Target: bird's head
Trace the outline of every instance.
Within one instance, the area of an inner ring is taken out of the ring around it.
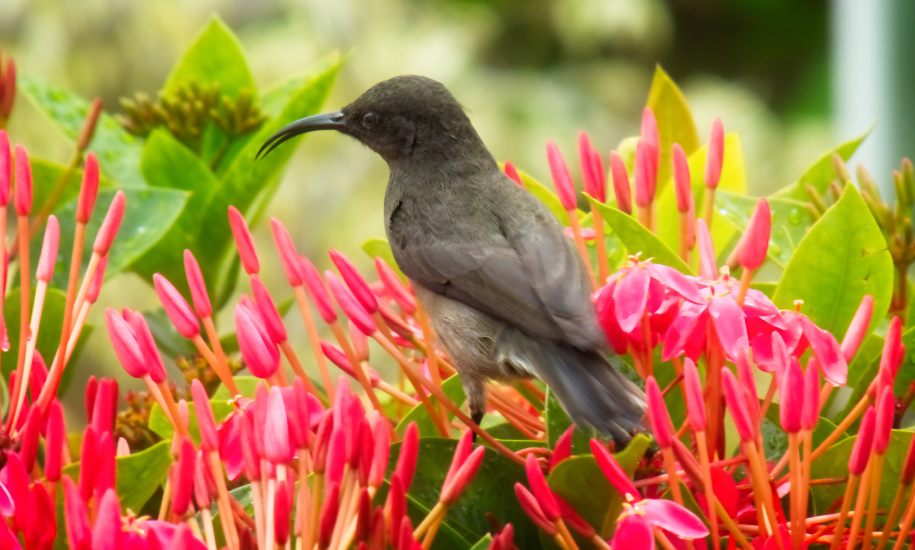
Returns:
[[[435,156],[447,155],[460,143],[475,146],[482,143],[460,105],[441,83],[426,77],[408,75],[395,77],[372,86],[357,99],[338,111],[306,117],[288,124],[267,140],[258,152],[258,156],[265,155],[290,138],[310,131],[331,129],[352,136],[376,152],[390,163],[420,154]]]

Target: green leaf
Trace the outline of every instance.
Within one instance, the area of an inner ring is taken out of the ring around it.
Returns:
[[[469,550],[487,550],[492,542],[492,535],[488,534],[479,539]]]
[[[745,195],[747,191],[746,173],[741,141],[738,134],[730,133],[725,135],[723,164],[721,177],[716,193],[715,217],[711,226],[711,235],[716,251],[721,255],[735,235],[735,230],[731,223],[717,223],[724,208],[719,199],[721,192],[728,192],[738,195]],[[656,203],[657,237],[672,250],[679,250],[680,242],[680,227],[674,185],[667,185],[659,189]],[[701,217],[703,213],[706,189],[703,177],[708,149],[707,145],[703,145],[688,157],[691,179],[691,184],[697,215]],[[698,259],[698,253],[693,253],[694,266]]]
[[[65,293],[56,288],[49,288],[45,300],[36,348],[49,367],[59,345],[61,336],[66,297]],[[4,313],[10,342],[10,348],[7,352],[3,352],[2,373],[4,378],[8,378],[10,372],[16,368],[19,346],[20,314],[20,299],[21,293],[19,287],[10,291],[5,298],[4,305]],[[83,345],[92,331],[91,325],[86,325],[83,329],[81,336],[66,369],[64,370],[58,394],[62,395],[68,385],[73,372],[72,367],[82,350]],[[32,307],[31,299],[28,308]]]
[[[148,187],[121,187],[126,199],[125,213],[117,236],[110,252],[106,270],[106,279],[128,268],[149,249],[155,245],[175,222],[185,205],[188,196],[186,192],[168,189]],[[74,199],[60,209],[57,214],[60,222],[60,251],[53,281],[57,287],[66,288],[71,258],[69,253],[73,245],[77,200]],[[96,212],[86,229],[86,248],[90,247],[104,218],[104,214],[116,193],[114,188],[99,191]],[[38,254],[41,240],[36,238],[32,244],[33,254]],[[83,264],[88,262],[89,254],[85,254]]]
[[[804,300],[802,311],[821,327],[840,337],[844,334],[864,295],[871,294],[875,302],[872,324],[883,318],[889,306],[894,275],[892,258],[887,250],[885,240],[878,226],[856,188],[850,184],[839,199],[813,226],[799,244],[784,273],[773,298],[774,304],[784,309],[793,309],[795,300]]]
[[[119,497],[122,509],[139,512],[147,501],[164,482],[172,461],[170,451],[170,441],[162,441],[146,449],[126,456],[116,458],[116,491]],[[63,469],[63,473],[73,479],[78,480],[80,466],[77,461],[68,465]]]
[[[30,158],[33,181],[33,212],[43,211],[46,207],[54,188],[64,173],[66,169],[63,165],[44,159]],[[64,204],[77,197],[83,175],[82,169],[75,169],[70,176],[57,198],[55,207],[51,209],[49,213],[56,213]],[[102,175],[99,182],[100,188],[110,188],[115,185],[112,180]],[[105,215],[100,206],[94,215]]]
[[[255,223],[258,211],[257,203],[266,204],[275,191],[280,179],[281,171],[295,150],[292,146],[281,147],[262,159],[255,161],[255,156],[261,144],[269,137],[290,121],[315,113],[326,97],[339,69],[341,59],[335,55],[320,63],[287,100],[281,112],[264,124],[226,169],[221,185],[211,190],[205,206],[202,210],[204,217],[198,237],[200,243],[206,243],[205,247],[199,250],[198,259],[202,265],[212,264],[222,267],[218,277],[212,277],[207,281],[214,288],[213,297],[218,304],[224,303],[236,280],[231,275],[232,266],[237,266],[237,261],[229,253],[230,233],[225,213],[229,205],[234,205],[248,217],[249,223]]]
[[[658,169],[658,190],[663,189],[671,175],[671,165],[672,147],[674,143],[679,143],[686,154],[690,155],[699,148],[700,142],[694,121],[685,98],[680,89],[660,66],[656,66],[646,106],[652,109],[657,121],[659,135],[660,161]],[[692,172],[699,175],[704,172]]]
[[[548,481],[551,488],[580,514],[582,518],[592,525],[604,539],[609,538],[622,507],[622,497],[606,479],[593,456],[587,455],[572,457],[559,463],[549,476]],[[641,433],[636,435],[627,447],[613,456],[631,477],[650,444],[650,439],[646,434]]]
[[[371,258],[380,257],[391,267],[398,273],[403,276],[394,258],[390,245],[386,239],[378,238],[371,238],[363,243],[362,250]]]
[[[868,335],[853,358],[848,367],[847,388],[851,388],[851,393],[848,397],[844,408],[836,417],[836,421],[847,416],[865,393],[871,382],[877,375],[884,339],[875,333]],[[897,375],[896,384],[897,389],[903,380],[912,376],[912,366],[907,367],[905,363],[912,363],[907,354]],[[913,349],[906,340],[915,346],[915,332],[910,330],[903,333],[902,339],[908,349]]]
[[[142,159],[142,171],[149,184],[158,189],[173,189],[187,194],[187,204],[167,233],[131,267],[143,280],[149,280],[154,272],[160,272],[181,289],[186,288],[183,266],[183,249],[191,249],[196,254],[200,248],[207,248],[209,244],[198,241],[211,193],[219,188],[219,182],[205,164],[190,150],[164,130],[155,130],[147,140]],[[200,262],[205,280],[212,281],[216,275],[217,264]]]
[[[202,84],[217,83],[222,94],[236,97],[243,89],[256,94],[256,86],[241,45],[230,29],[215,15],[181,57],[166,81],[162,90],[163,94],[171,94],[182,87],[193,83]]]
[[[449,508],[445,520],[466,542],[461,547],[466,548],[489,532],[493,524],[500,525],[512,523],[515,528],[515,543],[520,548],[535,549],[540,547],[537,530],[518,506],[513,487],[516,482],[526,483],[522,466],[487,448],[480,468],[457,502]],[[456,440],[432,438],[421,438],[419,446],[419,456],[416,472],[408,494],[409,500],[421,507],[417,510],[411,508],[411,518],[416,525],[437,502],[447,469],[452,459],[456,445]],[[393,470],[401,444],[394,444],[389,463],[389,475]],[[445,544],[436,545],[432,548],[452,548]]]
[[[834,478],[844,481],[811,487],[812,497],[815,513],[824,513],[838,499],[844,494],[847,485],[844,479],[848,476],[848,461],[857,436],[852,436],[838,442],[830,448],[811,465],[811,477],[815,479]],[[887,511],[901,485],[900,476],[906,454],[913,434],[909,431],[893,430],[885,458],[880,486],[878,507]],[[883,519],[879,519],[877,523],[879,528]],[[876,456],[872,454],[871,461]]]
[[[692,273],[691,269],[684,263],[682,259],[635,219],[621,211],[598,201],[592,197],[588,196],[592,208],[597,209],[607,224],[626,247],[630,254],[641,253],[642,260],[651,258],[658,263],[667,265],[687,274]]]
[[[772,219],[772,228],[767,256],[774,264],[784,269],[793,255],[798,245],[814,221],[804,203],[790,198],[769,197],[768,201]],[[716,204],[719,215],[732,224],[738,234],[744,233],[749,225],[749,220],[756,208],[757,199],[719,190],[716,194]]]
[[[575,425],[553,394],[551,390],[547,388],[544,411],[547,433],[547,444],[548,448],[554,448],[559,437],[570,427]],[[575,426],[572,438],[572,454],[583,454],[589,452],[589,440],[594,437],[598,437],[596,431],[588,427]]]
[[[826,152],[803,173],[797,182],[788,185],[777,192],[775,196],[784,196],[803,201],[809,200],[809,196],[806,190],[807,186],[811,186],[820,194],[824,193],[832,181],[837,179],[832,158],[836,154],[846,161],[855,153],[860,145],[870,133],[871,128],[859,136],[843,143]]]
[[[101,172],[122,185],[142,186],[146,185],[139,171],[140,147],[138,140],[125,131],[113,117],[103,112],[99,117],[98,124],[88,149],[97,155]],[[50,85],[29,74],[21,74],[18,90],[72,143],[76,140],[84,124],[91,102],[63,88]]]
[[[424,405],[420,403],[408,412],[397,425],[396,432],[402,436],[407,426],[411,421],[416,423],[421,437],[433,437],[439,435],[439,433],[435,426]],[[457,405],[460,406],[466,399],[459,375],[455,374],[442,382],[442,390],[449,399]],[[440,402],[435,398],[431,396],[429,398],[432,403],[437,405]],[[450,421],[451,416],[449,412],[448,417]]]
[[[153,404],[150,410],[150,414],[148,422],[148,428],[163,439],[171,439],[174,433],[173,426],[158,404]],[[210,403],[216,423],[220,423],[234,411],[234,406],[231,399],[212,397]],[[195,406],[193,402],[188,402],[188,431],[191,438],[197,446],[200,444],[200,438],[199,427],[195,410]]]

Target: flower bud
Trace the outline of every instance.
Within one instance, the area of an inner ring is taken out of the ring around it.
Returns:
[[[515,183],[520,187],[524,187],[523,181],[515,166],[511,162],[507,161],[504,164],[504,171],[505,175],[511,179]]]
[[[576,196],[570,173],[565,160],[557,145],[550,140],[547,144],[547,153],[548,161],[554,185],[563,208],[568,212],[572,212],[576,210],[577,206]]]
[[[115,309],[107,308],[105,317],[108,334],[116,355],[122,366],[129,375],[135,378],[141,378],[148,374],[147,365],[142,351],[128,322],[123,319]]]
[[[799,432],[801,428],[801,422],[804,394],[804,378],[797,360],[793,359],[783,373],[779,385],[779,390],[781,397],[779,412],[780,416],[780,423],[784,431],[790,434]]]
[[[199,323],[191,308],[179,291],[161,274],[157,273],[153,275],[154,288],[167,315],[180,335],[189,339],[193,339],[200,334]]]
[[[584,191],[602,203],[606,202],[606,176],[600,154],[595,151],[591,143],[587,133],[583,131],[579,133],[579,159]]]
[[[872,295],[868,294],[863,297],[849,326],[841,343],[840,347],[846,362],[850,362],[860,347],[868,332],[874,308],[874,299]]]
[[[747,442],[753,441],[755,437],[755,432],[754,425],[749,415],[743,393],[735,376],[727,367],[722,367],[721,372],[721,378],[723,383],[724,395],[726,404],[731,413],[732,418],[742,441]]]
[[[14,189],[15,209],[18,216],[28,216],[30,212],[33,200],[32,195],[32,188],[33,184],[31,167],[28,152],[22,145],[16,145],[15,150],[15,175],[16,177]]]
[[[693,203],[693,199],[689,167],[687,157],[680,144],[674,143],[672,151],[672,156],[674,180],[677,206],[678,211],[682,214],[688,213]]]
[[[683,371],[687,413],[687,420],[689,421],[691,429],[695,432],[705,431],[707,425],[707,421],[703,391],[697,368],[691,359],[685,358],[683,362]]]
[[[413,295],[405,286],[399,277],[389,265],[381,257],[376,257],[374,262],[377,272],[386,292],[398,305],[406,315],[413,315],[416,310],[416,301]]]
[[[302,285],[303,281],[298,254],[292,238],[287,228],[277,218],[271,218],[271,227],[274,243],[280,257],[284,272],[290,285],[294,287]]]
[[[98,299],[104,279],[105,272],[108,260],[108,255],[101,257],[94,275],[88,286],[86,296],[86,302],[93,305]]]
[[[556,499],[549,486],[537,460],[532,454],[528,454],[525,464],[525,471],[531,491],[535,496],[546,518],[552,523],[561,518],[561,513]]]
[[[412,483],[415,472],[419,448],[419,432],[415,422],[410,422],[405,431],[402,439],[394,474],[397,475],[402,482],[405,491],[408,491]]]
[[[373,315],[378,309],[377,299],[368,284],[349,259],[337,250],[331,250],[329,253],[331,259],[350,291],[365,311]]]
[[[326,287],[320,273],[308,258],[304,257],[300,257],[300,266],[302,271],[303,277],[316,308],[319,314],[327,324],[332,324],[338,319]]]
[[[461,494],[472,481],[482,462],[485,452],[485,447],[481,446],[473,450],[450,480],[446,480],[443,486],[440,498],[441,502],[447,505],[450,505],[457,501]]]
[[[83,177],[78,199],[76,214],[76,219],[79,224],[87,224],[91,218],[94,207],[97,197],[99,186],[99,165],[95,153],[91,152],[86,155],[83,171]]]
[[[718,186],[722,172],[724,148],[724,133],[723,126],[720,119],[716,118],[712,124],[709,140],[705,174],[705,184],[707,188],[714,189]]]
[[[47,221],[36,274],[36,279],[49,284],[53,276],[56,261],[60,237],[60,228],[56,216],[50,214]]]
[[[291,462],[294,450],[290,444],[288,423],[285,404],[279,387],[275,386],[270,389],[268,397],[264,430],[265,454],[264,458],[274,464],[282,464]]]
[[[352,296],[347,290],[340,279],[332,272],[326,270],[325,275],[325,279],[330,290],[338,304],[350,320],[364,333],[369,336],[373,334],[377,331],[377,327],[372,317]]]
[[[559,463],[571,456],[572,446],[572,439],[575,430],[575,426],[571,424],[557,439],[550,458],[550,471],[556,468]]]
[[[100,256],[106,256],[118,232],[123,218],[126,205],[126,198],[123,191],[118,191],[113,198],[105,217],[96,235],[92,251]]]
[[[520,483],[515,483],[514,487],[516,496],[522,509],[537,527],[544,531],[547,535],[552,536],[556,534],[556,526],[546,518],[536,498],[525,486]]]
[[[212,306],[200,266],[193,254],[190,250],[184,249],[184,262],[185,272],[192,299],[193,306],[197,316],[201,318],[206,318],[212,316],[213,311]]]
[[[271,377],[278,370],[280,358],[278,349],[268,333],[258,312],[241,303],[236,306],[235,313],[235,321],[237,338],[244,363],[255,377],[265,379]]]
[[[217,433],[216,423],[210,403],[208,395],[203,385],[197,378],[191,381],[191,392],[195,408],[195,412],[197,417],[201,443],[201,448],[206,452],[217,451],[219,447],[219,441]]]
[[[766,258],[771,230],[771,214],[767,199],[761,198],[758,202],[756,208],[749,221],[745,236],[741,240],[738,255],[738,262],[745,270],[756,270],[762,265]]]
[[[627,473],[624,471],[615,458],[599,440],[595,439],[591,439],[589,443],[592,453],[604,475],[615,489],[626,499],[628,494],[630,498],[637,500],[641,498],[640,494],[634,485]]]
[[[848,468],[850,474],[855,475],[860,475],[865,471],[869,457],[873,447],[875,419],[876,415],[874,407],[870,405],[863,416],[849,459]]]
[[[287,333],[280,314],[273,300],[265,286],[259,277],[252,276],[250,280],[255,304],[269,336],[272,341],[278,344],[285,342],[288,338]]]
[[[672,443],[674,432],[671,420],[660,389],[657,382],[653,376],[649,376],[646,382],[647,409],[651,428],[660,449],[668,449]]]
[[[612,151],[610,157],[611,172],[615,198],[618,209],[630,215],[632,210],[631,203],[631,189],[628,175],[625,164],[617,151]]]
[[[67,436],[65,427],[63,407],[57,399],[51,401],[47,423],[47,432],[45,440],[45,456],[44,473],[47,480],[53,482],[60,481],[63,463],[64,446],[67,444]]]
[[[233,206],[228,206],[228,213],[230,228],[233,235],[243,268],[250,275],[259,273],[259,261],[255,249],[252,236],[244,218],[237,208]]]
[[[874,434],[873,449],[879,455],[884,455],[888,448],[891,439],[892,431],[895,419],[895,397],[893,393],[892,386],[887,386],[882,392],[880,398],[877,403]]]
[[[172,501],[171,505],[172,513],[178,517],[183,517],[189,507],[193,494],[196,451],[192,442],[187,438],[183,436],[179,447],[177,460],[173,465],[170,477],[172,496]]]

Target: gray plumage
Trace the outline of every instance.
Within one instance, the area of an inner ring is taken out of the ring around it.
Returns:
[[[598,325],[591,300],[589,281],[581,259],[552,213],[529,193],[517,186],[503,174],[454,97],[438,82],[419,76],[400,76],[375,85],[339,112],[303,119],[288,126],[264,145],[268,150],[295,134],[314,129],[332,128],[354,137],[381,155],[391,168],[384,208],[386,233],[399,268],[413,281],[418,298],[428,311],[438,337],[459,371],[474,419],[479,422],[485,408],[485,380],[509,380],[520,377],[537,377],[546,383],[572,418],[622,442],[641,425],[644,403],[641,391],[610,366],[603,355],[607,343]]]

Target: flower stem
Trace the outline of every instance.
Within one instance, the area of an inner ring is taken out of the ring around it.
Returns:
[[[711,231],[714,208],[715,196],[715,188],[706,188],[704,196],[704,210],[703,217],[710,232]]]
[[[226,387],[232,396],[238,396],[240,393],[228,368],[228,363],[220,360],[213,352],[198,333],[192,340],[193,343],[200,354],[206,361],[220,380]]]
[[[328,370],[327,361],[324,355],[321,351],[320,340],[309,305],[307,296],[303,285],[293,287],[294,295],[302,318],[304,323],[311,348],[312,348],[328,401],[333,403],[334,397],[334,386]]]
[[[799,439],[797,433],[789,433],[788,436],[789,450],[788,448],[790,477],[791,481],[790,500],[791,530],[792,548],[801,548],[803,537],[803,533],[801,527],[801,520],[800,499],[803,489],[800,460]]]
[[[869,462],[865,471],[860,477],[860,484],[854,506],[854,513],[847,547],[850,549],[854,547],[861,525],[862,520],[865,515],[866,502],[870,492],[870,484],[873,462]]]
[[[863,534],[862,549],[867,550],[871,548],[876,519],[876,515],[879,504],[879,500],[885,455],[877,453],[873,458],[873,467],[870,471],[870,491],[864,530]]]
[[[328,324],[333,334],[350,362],[353,371],[359,384],[362,386],[373,408],[384,416],[384,412],[364,369],[362,363],[356,355],[343,329],[338,321]]]
[[[607,280],[609,276],[609,262],[606,247],[604,221],[598,209],[592,208],[592,224],[595,232],[596,240],[596,247],[598,266],[598,286],[604,284]]]
[[[899,520],[899,516],[902,511],[902,506],[904,497],[911,492],[912,483],[902,486],[895,496],[885,523],[881,537],[876,546],[876,550],[882,550],[888,541],[892,531],[891,527]]]
[[[713,544],[713,548],[720,548],[720,536],[715,507],[712,503],[716,500],[712,483],[708,447],[704,430],[695,433],[697,446],[699,451],[703,485],[709,513],[709,522]]]

